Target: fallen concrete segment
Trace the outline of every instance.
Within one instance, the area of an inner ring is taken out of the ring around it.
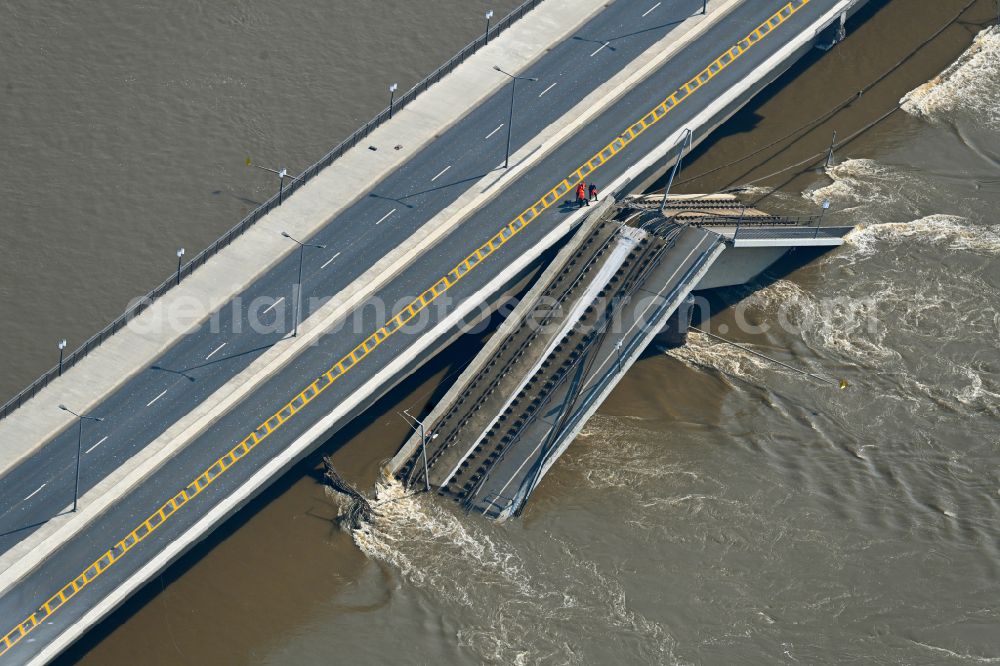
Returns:
[[[676,224],[658,236],[604,219],[579,231],[567,247],[571,251],[523,301],[526,306],[507,320],[515,325],[502,336],[499,344],[472,362],[477,371],[426,422],[433,436],[428,453],[430,483],[439,493],[460,502],[467,510],[502,518],[517,512],[545,473],[610,389],[722,252],[722,237],[710,231]],[[414,453],[407,458],[396,457],[397,475],[410,483],[423,483],[422,460]]]
[[[428,485],[440,495],[456,500],[465,510],[501,520],[519,513],[540,481],[628,369],[662,330],[673,344],[683,344],[691,310],[678,310],[694,290],[741,284],[757,276],[792,247],[807,247],[820,236],[819,220],[787,218],[745,207],[733,194],[702,197],[632,197],[599,218],[589,220],[567,244],[500,329],[424,421],[424,441],[416,434],[389,463],[385,472],[416,488]],[[852,227],[823,228],[822,247],[836,247]],[[768,249],[738,243],[744,223]]]

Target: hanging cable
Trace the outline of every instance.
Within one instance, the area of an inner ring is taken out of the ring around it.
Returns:
[[[759,357],[802,375],[809,377],[830,385],[839,385],[840,390],[848,387],[848,382],[842,379],[838,382],[828,377],[808,372],[751,349],[745,346],[700,329],[691,325],[690,329],[714,339],[732,346],[745,352]]]
[[[942,34],[945,30],[958,21],[964,13],[970,9],[979,0],[970,0],[955,16],[944,24],[905,56],[861,89],[819,116],[799,126],[790,132],[760,148],[732,161],[678,182],[677,185],[683,185],[694,181],[736,165],[764,152],[771,148],[823,123],[862,97],[864,93],[869,91],[901,67],[932,41]],[[837,145],[846,145],[846,140]],[[656,193],[662,189],[649,192]],[[752,182],[758,182],[762,179],[758,179]]]

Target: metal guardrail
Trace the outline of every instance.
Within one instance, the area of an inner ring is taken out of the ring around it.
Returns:
[[[257,207],[214,242],[196,255],[159,285],[140,298],[121,315],[66,356],[60,365],[54,366],[0,407],[0,419],[5,418],[33,397],[66,369],[70,368],[120,330],[173,287],[238,237],[264,216],[279,205],[279,196],[275,194]],[[488,42],[510,27],[544,0],[526,0],[502,19],[415,85],[392,104],[393,113],[404,107],[466,60]],[[390,109],[387,107],[341,142],[315,163],[303,171],[284,191],[285,199],[369,135],[390,118]]]
[[[746,240],[759,239],[763,240],[776,239],[790,239],[843,238],[853,227],[823,227],[816,225],[809,227],[797,226],[777,229],[773,228],[756,228],[740,227],[734,233],[733,240]]]
[[[797,216],[793,217],[785,216],[759,215],[755,216],[719,215],[700,215],[692,213],[670,216],[671,220],[688,223],[694,226],[735,226],[739,229],[745,227],[782,225],[780,226],[811,228],[820,224],[822,217],[818,215],[812,216]]]

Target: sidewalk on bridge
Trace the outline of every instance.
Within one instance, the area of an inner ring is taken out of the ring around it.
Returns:
[[[75,418],[57,408],[62,403],[81,413],[86,413],[248,286],[297,248],[280,235],[283,230],[298,238],[310,237],[506,83],[506,76],[491,70],[494,63],[502,62],[517,72],[544,55],[551,44],[564,40],[604,7],[604,0],[547,0],[410,103],[370,135],[364,145],[356,146],[275,209],[120,331],[5,419],[0,420],[0,478],[40,446],[74,423]],[[398,271],[405,252],[399,252],[371,270],[369,279]],[[176,313],[174,326],[158,326],[168,313]],[[368,144],[386,148],[378,151],[367,150]],[[402,144],[403,150],[387,149]]]
[[[70,424],[56,405],[62,401],[86,411],[133,375],[294,249],[279,235],[284,229],[303,238],[311,235],[466,112],[506,83],[502,75],[483,74],[496,61],[515,63],[517,72],[542,55],[550,43],[564,39],[604,6],[595,0],[548,0],[396,115],[394,119],[372,134],[370,144],[391,146],[407,137],[406,157],[395,151],[372,152],[360,145],[326,170],[136,320],[145,325],[194,297],[201,300],[201,308],[190,313],[183,329],[145,335],[126,328],[0,425],[0,475],[34,449],[16,444],[29,441],[39,445]],[[46,554],[81,530],[221,416],[228,409],[294,359],[298,353],[491,198],[487,191],[498,183],[517,178],[573,133],[574,128],[608,105],[742,0],[720,0],[710,3],[709,22],[698,15],[643,54],[513,156],[511,170],[482,178],[390,255],[385,257],[301,325],[298,339],[270,350],[81,498],[81,512],[56,518],[0,557],[0,592],[14,583]],[[577,25],[565,26],[564,15],[581,16],[581,3],[591,10]],[[267,265],[248,266],[243,257],[275,257]]]

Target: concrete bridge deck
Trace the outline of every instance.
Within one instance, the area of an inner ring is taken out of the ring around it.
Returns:
[[[502,520],[519,513],[543,477],[632,364],[662,330],[666,344],[681,344],[686,335],[690,310],[679,308],[693,291],[748,283],[792,248],[829,248],[842,244],[851,227],[798,226],[781,217],[751,209],[756,225],[744,228],[700,224],[701,216],[678,222],[677,210],[700,211],[702,202],[690,198],[683,207],[668,199],[664,211],[648,205],[655,197],[631,197],[598,216],[589,218],[565,245],[502,325],[423,420],[425,439],[414,433],[384,470],[413,489],[427,485],[439,495],[455,500],[467,511]],[[740,205],[736,197],[705,197],[706,209]],[[762,245],[744,244],[739,232],[747,230]]]
[[[576,234],[508,319],[505,331],[495,336],[424,422],[430,435],[427,453],[431,486],[440,494],[458,501],[467,510],[495,518],[507,517],[519,511],[535,487],[609,391],[615,385],[723,251],[721,236],[715,232],[675,223],[656,234],[621,225],[609,215],[589,223]],[[390,464],[390,471],[417,488],[423,483],[422,453],[417,436]]]
[[[496,91],[316,231],[308,240],[328,246],[326,251],[307,252],[302,291],[304,321],[295,340],[286,340],[292,313],[286,306],[299,257],[267,258],[268,270],[238,293],[242,303],[217,322],[203,321],[114,391],[86,407],[106,420],[87,432],[83,499],[94,503],[67,520],[35,529],[32,524],[61,510],[68,502],[76,435],[68,429],[35,444],[3,476],[5,570],[0,574],[0,615],[10,627],[0,628],[0,663],[42,663],[54,656],[302,456],[378,398],[450,340],[478,310],[531,271],[544,250],[559,242],[587,213],[563,204],[577,180],[596,181],[606,193],[627,191],[654,177],[685,127],[693,128],[698,142],[812,46],[819,32],[863,0],[730,1],[713,3],[708,19],[688,18],[699,2],[670,2],[656,9],[620,0],[590,15],[585,28],[577,29],[516,72],[540,79],[530,94],[520,85],[511,170],[497,171],[508,91]],[[294,224],[295,198],[307,196],[311,184],[294,195],[272,225]],[[141,454],[146,467],[114,476]],[[378,263],[401,247],[408,252],[389,265]],[[251,317],[261,317],[271,330],[253,330]],[[511,35],[507,48],[521,48],[524,36]]]

